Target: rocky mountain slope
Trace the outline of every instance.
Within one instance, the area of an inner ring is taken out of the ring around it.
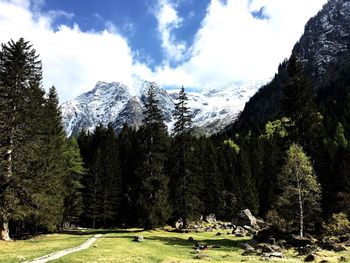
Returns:
[[[349,60],[350,54],[350,0],[329,0],[318,14],[309,20],[305,27],[305,30],[303,35],[294,47],[292,52],[303,65],[308,74],[317,96],[325,84],[339,68]],[[288,79],[286,70],[289,61],[284,61],[279,68],[278,73],[270,83],[259,90],[249,101],[237,121],[226,129],[230,133],[246,129],[262,129],[263,125],[269,120],[273,120],[281,114],[281,100],[283,96],[282,89]],[[323,101],[323,98],[318,99]]]
[[[134,127],[139,127],[142,123],[142,114],[147,91],[150,83],[146,81],[137,81],[134,87],[130,88],[118,82],[108,83],[102,82],[98,82],[94,89],[77,97],[76,99],[64,103],[61,108],[67,135],[77,134],[83,129],[91,131],[100,123],[104,125],[111,123],[117,132],[121,129],[124,123]],[[219,89],[210,89],[199,92],[188,92],[189,106],[193,113],[193,117],[194,125],[198,132],[205,134],[212,134],[220,131],[235,120],[238,114],[243,108],[245,103],[257,90],[263,82],[251,82],[244,85],[230,85],[227,87]],[[175,90],[167,91],[159,86],[156,90],[156,95],[170,132],[173,124],[172,113],[177,94]]]

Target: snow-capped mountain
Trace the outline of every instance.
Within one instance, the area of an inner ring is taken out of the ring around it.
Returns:
[[[147,92],[150,82],[144,81],[138,81],[132,89],[118,82],[107,83],[103,82],[98,82],[94,89],[77,97],[76,99],[64,103],[61,107],[65,128],[67,135],[77,134],[83,129],[91,131],[100,123],[104,125],[111,123],[115,130],[118,132],[126,122],[131,127],[139,127],[142,123],[142,114]],[[194,117],[193,122],[198,131],[205,134],[212,134],[222,130],[226,126],[234,121],[239,113],[243,108],[247,100],[262,86],[263,82],[250,82],[243,85],[230,85],[224,88],[218,89],[207,89],[200,92],[188,92],[189,101],[187,105],[191,108]],[[174,109],[177,94],[175,90],[167,91],[161,87],[157,87],[155,92],[170,132],[173,124],[172,113]]]

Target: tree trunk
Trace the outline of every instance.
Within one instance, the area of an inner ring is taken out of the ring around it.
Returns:
[[[9,235],[9,231],[8,220],[3,220],[2,224],[1,222],[0,225],[0,240],[6,241],[10,241],[11,240]]]
[[[303,230],[304,226],[303,221],[304,218],[303,213],[303,203],[301,191],[301,184],[299,174],[297,170],[296,176],[297,174],[298,191],[298,199],[299,205],[300,221],[300,237],[303,237]]]

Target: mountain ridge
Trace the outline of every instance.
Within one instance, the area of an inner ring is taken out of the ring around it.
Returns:
[[[138,81],[137,86],[131,88],[119,82],[113,82],[109,83],[98,81],[94,88],[90,91],[80,95],[75,99],[62,104],[61,108],[62,112],[64,125],[67,136],[76,135],[83,129],[91,131],[100,123],[104,125],[111,123],[116,132],[119,132],[125,123],[132,127],[137,128],[142,124],[142,113],[144,104],[147,98],[147,92],[150,82],[146,81]],[[194,126],[199,133],[204,134],[213,134],[219,132],[230,123],[234,121],[238,114],[243,108],[245,103],[256,91],[262,85],[262,81],[252,81],[242,85],[228,85],[227,87],[215,89],[207,89],[200,92],[188,92],[189,102],[189,106],[193,112],[193,120]],[[166,90],[156,85],[156,96],[165,118],[166,123],[170,132],[173,124],[172,114],[177,96],[176,90]]]

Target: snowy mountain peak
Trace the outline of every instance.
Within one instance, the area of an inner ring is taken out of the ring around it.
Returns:
[[[66,132],[68,136],[79,133],[83,129],[91,131],[100,123],[104,125],[111,123],[118,133],[124,124],[137,128],[142,124],[142,116],[144,104],[147,98],[147,92],[151,82],[141,80],[137,80],[132,88],[118,82],[107,83],[99,81],[92,90],[79,96],[74,100],[64,103],[61,108]],[[265,82],[251,82],[244,85],[232,85],[222,88],[207,89],[200,92],[188,92],[189,101],[188,105],[192,109],[194,117],[193,121],[195,126],[201,132],[205,134],[212,134],[220,131],[227,125],[234,121],[239,113],[243,108],[246,102]],[[175,105],[174,102],[177,96],[174,91],[168,91],[156,85],[155,92],[159,105],[165,117],[169,129],[170,131],[173,124],[172,113]]]

